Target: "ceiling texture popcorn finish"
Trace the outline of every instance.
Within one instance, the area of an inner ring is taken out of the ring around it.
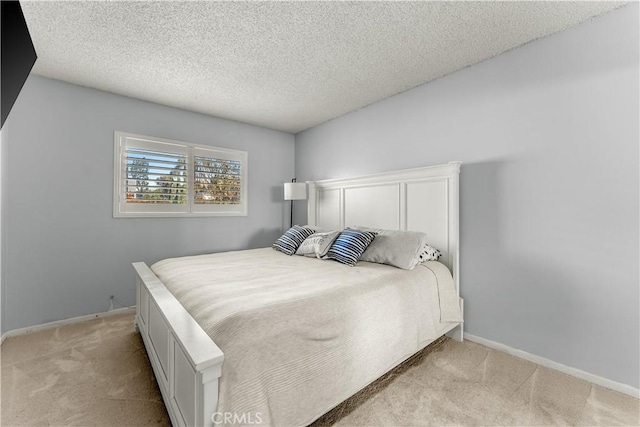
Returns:
[[[557,32],[620,6],[620,2],[220,2],[92,2],[22,2],[24,13],[38,56],[34,69],[36,74],[162,104],[293,133],[298,132],[372,103],[456,71],[538,38]]]

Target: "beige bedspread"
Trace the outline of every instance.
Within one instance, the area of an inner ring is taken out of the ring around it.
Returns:
[[[269,248],[261,249],[168,259],[154,264],[151,268],[225,354],[219,393],[218,412],[234,412],[254,421],[259,418],[263,425],[291,426],[308,424],[418,350],[424,342],[437,338],[450,323],[440,321],[456,322],[461,320],[457,296],[447,269],[435,261],[408,271],[384,265],[362,262],[350,267],[328,260],[285,255]]]

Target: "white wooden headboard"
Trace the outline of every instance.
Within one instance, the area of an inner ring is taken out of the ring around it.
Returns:
[[[421,231],[427,234],[429,243],[441,251],[442,255],[440,261],[447,265],[451,271],[459,294],[459,175],[461,163],[457,161],[441,165],[381,173],[345,179],[333,179],[309,182],[308,217],[309,224],[331,229],[341,230],[345,227],[356,225],[397,230]]]

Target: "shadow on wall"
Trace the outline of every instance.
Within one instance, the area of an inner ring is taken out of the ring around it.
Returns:
[[[271,228],[269,229],[262,229],[252,235],[249,240],[248,245],[248,249],[258,248],[271,247],[275,241],[277,239],[282,235],[281,230],[277,228]]]
[[[289,229],[290,225],[290,206],[291,208],[290,202],[284,200],[284,182],[280,185],[271,187],[270,194],[270,201],[276,203],[280,203],[282,208],[281,218],[282,218],[281,224],[281,228],[274,239],[274,241],[287,230]],[[293,207],[297,207],[298,204],[302,204],[306,207],[306,201],[300,201]]]
[[[498,160],[486,162],[463,164],[460,184],[461,292],[465,300],[465,327],[470,333],[524,350],[530,350],[542,356],[558,359],[556,347],[553,353],[541,352],[543,348],[562,346],[566,357],[574,359],[583,349],[573,348],[565,341],[572,327],[568,323],[579,303],[571,292],[571,273],[560,264],[546,263],[544,257],[536,257],[536,248],[528,247],[528,243],[519,241],[519,235],[526,234],[528,225],[510,213],[514,195],[509,191],[528,192],[526,185],[513,185],[511,170],[517,168],[516,161]],[[507,337],[514,337],[513,330],[518,330],[518,342],[510,341]]]
[[[260,229],[250,237],[247,245],[247,249],[271,247],[275,240],[279,238],[289,226],[290,204],[283,199],[283,185],[279,185],[270,187],[269,196],[270,202],[280,203],[282,207],[281,216],[282,220],[279,228],[275,227],[266,229]],[[257,211],[256,216],[261,214]]]
[[[270,201],[275,202],[280,202],[280,203],[284,202],[284,183],[283,181],[282,185],[277,186],[273,186],[271,187],[270,196]]]

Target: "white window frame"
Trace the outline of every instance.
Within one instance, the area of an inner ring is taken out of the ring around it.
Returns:
[[[248,153],[243,151],[205,145],[194,144],[168,139],[116,131],[114,137],[114,177],[113,214],[114,218],[167,217],[204,217],[227,216],[246,216],[248,212]],[[126,181],[125,175],[126,169],[126,149],[129,141],[135,141],[135,145],[146,145],[150,147],[171,146],[175,153],[184,153],[187,158],[186,164],[187,178],[187,201],[186,205],[162,204],[127,204]],[[220,158],[241,161],[241,204],[215,205],[203,205],[194,203],[194,155],[209,155]]]

